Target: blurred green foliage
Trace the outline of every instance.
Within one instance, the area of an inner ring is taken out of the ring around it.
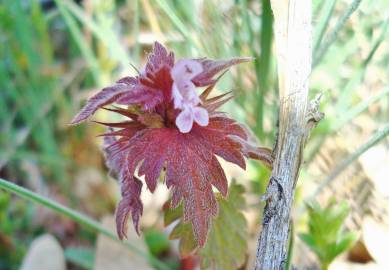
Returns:
[[[321,265],[321,269],[327,270],[332,261],[339,255],[352,247],[355,243],[357,239],[357,235],[352,232],[348,232],[344,230],[344,223],[349,213],[349,208],[347,202],[338,203],[334,200],[331,200],[326,207],[322,208],[317,202],[312,202],[306,205],[308,212],[308,232],[300,235],[300,237],[318,257]]]
[[[24,236],[32,233],[30,222],[33,213],[31,207],[26,208],[24,204],[20,203],[14,204],[11,205],[11,198],[10,194],[0,190],[0,263],[0,270],[7,270],[18,269],[18,266],[22,259],[26,250],[26,247],[23,243]],[[17,218],[21,215],[21,219]]]

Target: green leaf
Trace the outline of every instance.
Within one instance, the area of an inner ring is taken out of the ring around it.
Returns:
[[[213,222],[207,241],[204,247],[198,250],[201,260],[201,269],[217,269],[230,270],[238,269],[244,263],[247,250],[247,224],[244,216],[240,211],[245,208],[245,201],[242,195],[244,191],[244,187],[233,182],[230,186],[229,190],[229,194],[227,198],[223,198],[221,194],[217,194],[217,198],[219,205],[219,215]],[[180,219],[179,223],[175,226],[170,236],[171,239],[180,239],[180,251],[182,256],[186,256],[194,253],[197,249],[197,244],[194,238],[190,222],[185,224]],[[182,206],[175,209],[167,209],[165,212],[165,225],[169,225],[182,216]]]
[[[302,233],[303,234],[299,234],[300,239],[307,245],[312,249],[314,249],[316,245],[314,238],[310,234]]]
[[[326,207],[322,208],[315,200],[306,205],[309,217],[308,228],[308,232],[299,235],[302,241],[316,254],[320,261],[323,269],[327,269],[328,265],[340,254],[350,248],[355,243],[357,236],[353,233],[343,231],[343,224],[349,212],[349,207],[346,202],[338,203],[334,200],[330,200]]]

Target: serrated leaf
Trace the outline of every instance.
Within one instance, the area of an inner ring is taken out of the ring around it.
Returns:
[[[308,232],[298,236],[305,242],[318,257],[323,267],[328,265],[340,254],[350,248],[355,243],[356,237],[355,233],[344,232],[342,226],[349,212],[349,208],[347,204],[343,202],[338,204],[332,199],[324,209],[316,202],[307,203],[308,214],[309,214]]]
[[[247,224],[244,216],[240,211],[245,208],[245,202],[243,196],[244,188],[240,185],[233,183],[230,186],[228,198],[224,199],[221,194],[217,194],[216,198],[219,204],[219,215],[213,221],[207,242],[203,248],[199,249],[198,253],[201,259],[201,269],[216,269],[231,270],[239,268],[243,264],[245,260],[247,249]],[[170,236],[171,239],[180,239],[180,248],[181,256],[186,256],[196,251],[197,244],[193,235],[190,223],[182,223],[182,217],[173,230]],[[177,219],[182,211],[182,206],[175,209],[168,209],[165,213],[165,225],[169,225]]]
[[[107,155],[108,159],[112,168],[121,168],[120,179],[122,189],[128,191],[121,196],[127,200],[118,205],[124,208],[118,208],[118,232],[120,237],[124,236],[126,219],[131,212],[136,226],[142,211],[138,196],[140,189],[141,183],[134,184],[133,176],[137,167],[139,176],[145,175],[145,183],[152,193],[155,189],[161,172],[166,167],[166,185],[173,190],[172,205],[177,206],[183,199],[184,205],[184,220],[192,222],[194,234],[202,247],[206,240],[211,222],[211,218],[216,216],[218,211],[218,205],[212,190],[212,186],[216,187],[224,196],[227,192],[227,179],[216,155],[245,169],[244,153],[242,153],[243,145],[236,141],[235,137],[247,138],[245,131],[234,121],[226,117],[211,117],[207,127],[194,126],[190,133],[181,133],[178,129],[162,128],[146,128],[135,133],[132,131],[138,126],[130,126],[122,130],[121,138],[116,141],[110,141],[106,149],[111,150]]]

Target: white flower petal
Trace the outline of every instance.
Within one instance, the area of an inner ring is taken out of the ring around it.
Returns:
[[[184,133],[188,133],[192,128],[193,124],[193,111],[189,109],[185,109],[177,116],[176,121],[176,125],[180,131],[180,132]]]
[[[209,122],[209,115],[206,109],[200,107],[197,107],[193,108],[193,117],[195,122],[201,126],[207,126]]]

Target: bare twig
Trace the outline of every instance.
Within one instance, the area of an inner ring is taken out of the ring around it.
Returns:
[[[309,133],[308,129],[314,126],[313,122],[319,121],[322,116],[317,110],[316,102],[312,102],[310,107],[307,106],[308,94],[308,82],[311,70],[312,53],[311,20],[311,0],[272,0],[271,4],[274,15],[275,33],[275,39],[277,50],[277,64],[278,68],[280,99],[279,132],[278,139],[274,153],[275,157],[272,174],[264,198],[266,202],[263,218],[263,227],[258,242],[257,256],[254,268],[263,270],[280,269],[285,268],[289,227],[290,211],[294,196],[295,184],[297,179],[302,158],[302,152],[305,140]]]

